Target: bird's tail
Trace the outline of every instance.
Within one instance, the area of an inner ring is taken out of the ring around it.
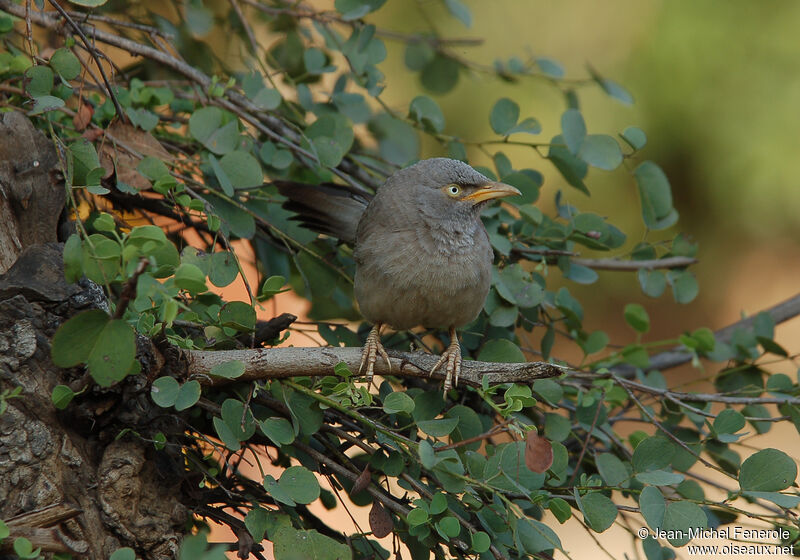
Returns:
[[[274,181],[273,183],[281,194],[289,198],[283,205],[286,209],[297,213],[297,218],[306,228],[332,236],[351,244],[355,241],[357,225],[370,200],[369,196],[347,186],[327,183],[315,185],[285,181]]]

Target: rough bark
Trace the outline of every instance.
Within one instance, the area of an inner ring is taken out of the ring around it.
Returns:
[[[117,440],[126,427],[147,438],[157,431],[173,431],[149,397],[149,388],[145,376],[132,376],[113,388],[103,389],[88,383],[82,368],[62,370],[50,361],[50,340],[60,324],[82,309],[106,306],[102,291],[90,282],[69,286],[64,281],[61,246],[55,242],[58,216],[64,201],[64,188],[53,169],[57,159],[51,144],[20,115],[12,111],[0,117],[0,248],[0,265],[6,273],[0,277],[0,393],[9,398],[0,399],[0,515],[12,532],[0,550],[9,551],[15,537],[25,536],[45,552],[69,553],[81,558],[104,559],[121,546],[131,546],[143,558],[174,558],[189,512],[180,502],[180,486],[161,453],[130,433]],[[49,395],[58,383],[86,389],[63,411],[56,410]]]

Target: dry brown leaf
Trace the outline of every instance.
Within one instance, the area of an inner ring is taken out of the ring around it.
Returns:
[[[351,490],[350,495],[354,495],[366,489],[371,481],[371,471],[368,464],[357,478]]]
[[[544,473],[552,466],[553,460],[552,444],[545,437],[539,436],[533,429],[526,434],[525,459],[525,465],[532,471],[538,473]]]
[[[141,159],[138,155],[155,157],[165,162],[172,161],[172,157],[152,135],[129,124],[118,121],[107,128],[106,133],[107,137],[100,152],[100,162],[106,171],[104,178],[109,177],[115,170],[118,181],[128,184],[139,190],[147,190],[153,187],[150,181],[140,174],[136,169]]]
[[[81,103],[80,107],[73,118],[73,124],[78,131],[83,131],[90,124],[94,111],[93,107],[87,103]]]
[[[377,538],[382,538],[388,535],[392,532],[393,526],[391,516],[385,508],[375,499],[369,513],[369,524],[373,535]]]

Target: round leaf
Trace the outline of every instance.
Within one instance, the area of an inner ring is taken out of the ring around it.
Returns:
[[[263,172],[257,159],[248,152],[240,150],[235,150],[225,155],[219,160],[219,164],[225,173],[231,184],[234,189],[245,189],[260,186],[263,182]]]
[[[669,465],[675,453],[675,446],[664,438],[658,437],[648,437],[639,443],[635,448],[632,459],[633,468],[636,473],[664,469]]]
[[[606,135],[588,135],[582,141],[578,154],[580,158],[591,166],[610,171],[616,169],[622,162],[623,157],[618,143],[613,137]]]
[[[77,57],[67,48],[60,48],[53,53],[50,60],[50,67],[54,70],[65,80],[73,80],[79,76],[81,69],[81,64]]]
[[[675,538],[668,538],[668,541],[674,546],[681,546],[690,541],[689,532],[705,529],[708,523],[707,517],[703,510],[696,504],[686,501],[671,502],[666,509],[662,529],[668,532],[673,532],[678,535],[686,535]]]
[[[793,484],[797,474],[797,466],[792,458],[782,451],[772,448],[768,448],[757,452],[746,459],[742,464],[739,475],[739,482],[742,490],[769,492],[776,492],[787,488]]]
[[[618,511],[614,503],[606,496],[598,492],[593,492],[581,498],[582,507],[586,523],[595,531],[599,533],[604,531],[610,527],[616,519]]]
[[[213,376],[231,379],[239,378],[245,371],[246,367],[244,363],[238,360],[233,360],[218,364],[212,367],[209,373]]]
[[[519,118],[520,111],[519,107],[515,102],[508,98],[500,98],[494,105],[490,114],[490,124],[495,133],[501,135],[505,135],[516,125]]]
[[[624,311],[624,316],[625,320],[636,332],[645,333],[649,331],[650,325],[649,316],[645,308],[638,304],[627,304]]]
[[[151,390],[151,397],[156,404],[161,407],[166,408],[174,405],[176,401],[180,388],[178,381],[174,378],[169,376],[164,376],[157,379],[152,383]]]
[[[320,494],[320,486],[314,474],[306,468],[302,466],[293,466],[286,469],[282,474],[278,482],[279,487],[284,491],[296,502],[302,504],[308,504],[316,500]]]
[[[392,392],[383,399],[383,410],[387,413],[391,414],[393,413],[402,412],[410,414],[414,409],[415,405],[413,399],[404,392]]]

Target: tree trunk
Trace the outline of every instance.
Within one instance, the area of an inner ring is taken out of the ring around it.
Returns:
[[[88,281],[68,286],[64,280],[61,245],[56,242],[57,223],[65,198],[53,144],[21,114],[9,111],[0,118],[0,271],[7,272],[0,277],[0,516],[11,529],[11,536],[0,545],[0,551],[10,550],[15,537],[26,537],[45,552],[69,553],[82,558],[105,559],[120,546],[133,547],[141,558],[174,558],[188,521],[188,511],[181,503],[176,473],[180,472],[180,456],[173,457],[145,442],[158,431],[174,431],[176,426],[165,426],[158,408],[151,402],[146,376],[129,376],[121,383],[105,390],[92,383],[81,367],[63,371],[50,361],[50,340],[60,324],[82,309],[108,307],[101,289]],[[50,400],[54,386],[69,385],[76,393],[85,388],[65,410],[59,412]]]

